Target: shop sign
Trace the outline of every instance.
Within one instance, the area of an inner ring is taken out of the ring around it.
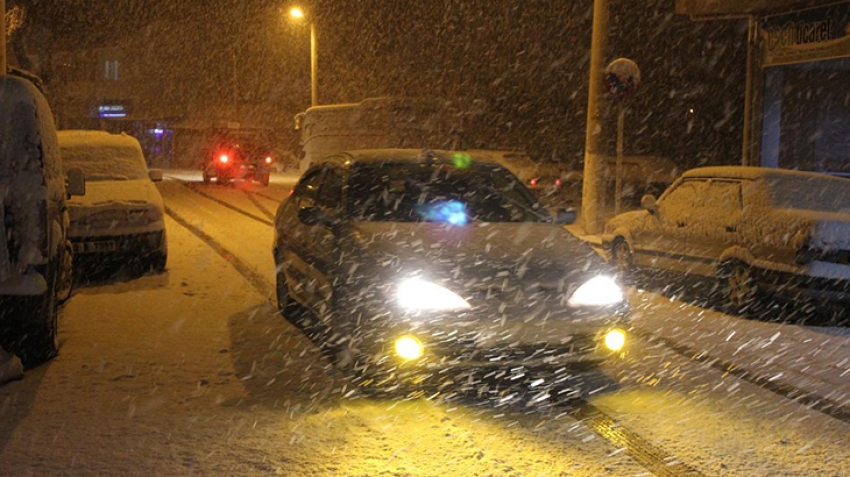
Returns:
[[[850,56],[850,2],[839,5],[820,8],[784,15],[771,16],[764,19],[761,26],[761,41],[763,54],[762,65],[768,66],[824,60]]]

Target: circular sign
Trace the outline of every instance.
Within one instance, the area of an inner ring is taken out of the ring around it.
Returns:
[[[611,93],[619,97],[627,97],[633,95],[637,90],[641,79],[640,70],[637,64],[633,61],[626,58],[619,58],[610,63],[605,70],[604,74],[604,78],[606,85]]]

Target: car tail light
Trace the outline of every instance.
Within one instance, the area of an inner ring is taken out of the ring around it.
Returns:
[[[530,186],[533,187],[537,187],[538,183],[538,179],[537,178],[534,178],[530,179]]]
[[[223,154],[219,157],[219,161],[224,164],[228,163],[229,161],[229,157],[227,154]]]
[[[268,164],[271,164],[272,162],[272,158],[273,157],[269,156],[265,158],[265,162]]]
[[[560,187],[562,183],[561,179],[556,179],[555,182],[556,187]]]

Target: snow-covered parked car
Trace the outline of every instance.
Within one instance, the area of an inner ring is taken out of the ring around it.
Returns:
[[[112,134],[102,131],[71,131],[58,131],[59,146],[66,167],[77,167],[84,171],[87,183],[87,194],[74,200],[69,205],[71,223],[69,236],[77,256],[83,258],[87,256],[109,256],[128,259],[146,269],[161,271],[165,268],[167,257],[167,239],[164,221],[164,207],[163,200],[154,183],[162,180],[162,170],[148,170],[139,142],[133,137],[123,134]]]
[[[32,367],[56,355],[57,303],[61,295],[69,291],[68,281],[71,275],[71,251],[67,240],[68,218],[66,202],[70,194],[85,194],[85,187],[82,172],[77,169],[69,169],[67,181],[64,173],[51,112],[43,95],[32,83],[20,78],[4,75],[0,80],[0,346],[20,357],[25,367]]]
[[[318,320],[312,337],[332,352],[337,365],[361,380],[360,385],[380,384],[379,390],[426,378],[447,379],[477,368],[532,376],[532,370],[565,371],[570,365],[595,364],[622,348],[626,337],[619,325],[629,306],[609,267],[587,246],[561,227],[575,217],[561,211],[554,218],[510,172],[490,158],[455,152],[400,149],[355,151],[330,156],[308,170],[276,213],[273,257],[277,266],[277,301],[282,313],[292,321],[300,307]]]
[[[627,275],[638,269],[668,271],[720,279],[729,305],[739,310],[752,304],[761,291],[776,291],[814,296],[827,300],[850,301],[850,180],[821,174],[766,168],[730,166],[701,168],[686,172],[656,201],[653,196],[645,196],[642,201],[643,210],[620,214],[606,224],[603,244],[622,274]]]

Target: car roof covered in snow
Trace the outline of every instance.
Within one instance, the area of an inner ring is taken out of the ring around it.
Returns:
[[[319,163],[334,163],[343,165],[347,167],[357,164],[396,163],[422,164],[431,163],[454,164],[457,159],[458,155],[464,155],[470,158],[472,163],[499,164],[497,160],[486,155],[461,151],[433,150],[429,149],[366,149],[341,152],[327,157],[319,161]]]
[[[683,174],[683,178],[726,178],[735,179],[756,180],[768,177],[790,177],[792,176],[806,178],[830,178],[838,180],[845,180],[840,178],[819,173],[774,168],[760,167],[736,166],[715,166],[692,169]]]

